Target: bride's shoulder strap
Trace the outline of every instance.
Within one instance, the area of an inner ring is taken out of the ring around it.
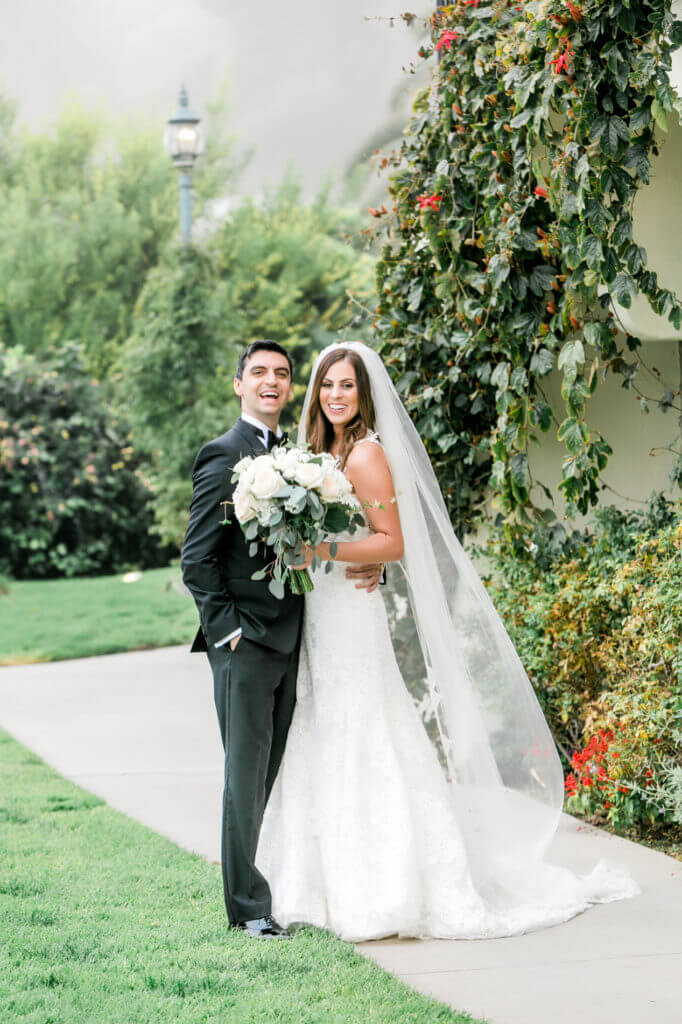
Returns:
[[[372,442],[379,445],[383,447],[381,440],[379,436],[376,432],[372,431],[368,431],[364,437],[360,438],[354,442],[354,447],[364,442]]]

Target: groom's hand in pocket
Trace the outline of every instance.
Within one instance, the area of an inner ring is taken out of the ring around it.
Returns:
[[[381,565],[375,564],[359,565],[351,564],[346,567],[346,577],[355,581],[356,589],[366,589],[368,593],[374,591],[379,584],[381,580],[383,569]]]

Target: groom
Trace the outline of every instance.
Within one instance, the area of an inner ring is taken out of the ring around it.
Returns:
[[[193,466],[193,495],[181,559],[183,578],[199,610],[200,626],[191,651],[206,651],[213,672],[214,695],[225,756],[221,860],[225,902],[229,924],[256,938],[289,938],[289,934],[271,917],[271,893],[267,882],[254,864],[264,810],[281,761],[294,708],[304,598],[286,591],[284,599],[275,599],[269,592],[267,578],[257,582],[250,577],[272,561],[262,544],[253,555],[229,504],[233,496],[232,468],[244,456],[257,456],[287,438],[279,427],[279,417],[292,393],[292,362],[287,352],[276,342],[263,340],[252,343],[240,354],[233,386],[241,401],[241,415],[230,431],[202,446]],[[379,566],[360,566],[346,572],[357,579],[357,585],[373,590],[379,580]]]

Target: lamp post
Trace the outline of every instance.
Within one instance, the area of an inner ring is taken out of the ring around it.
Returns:
[[[200,129],[200,119],[189,107],[187,91],[183,84],[180,91],[178,109],[168,121],[164,138],[165,146],[179,174],[180,208],[180,222],[182,245],[187,246],[191,240],[191,192],[192,170],[196,159],[203,150],[204,143],[203,134]]]

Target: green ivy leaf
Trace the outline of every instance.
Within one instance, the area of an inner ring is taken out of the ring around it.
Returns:
[[[646,127],[650,123],[651,117],[650,109],[646,106],[642,106],[635,109],[630,116],[630,128],[631,132],[635,132],[640,131]]]
[[[645,147],[640,144],[636,144],[628,150],[625,158],[624,165],[635,172],[641,179],[645,183],[649,183],[650,163]]]
[[[502,283],[509,277],[510,269],[508,259],[500,254],[495,254],[490,260],[488,267],[488,278],[494,287],[499,288]]]
[[[611,287],[611,293],[614,299],[625,308],[630,308],[633,299],[637,293],[637,289],[635,283],[629,275],[624,273],[620,273],[616,277]]]
[[[526,453],[518,453],[510,459],[510,472],[513,480],[520,486],[525,486],[528,482],[528,459]]]
[[[493,462],[491,470],[491,482],[496,489],[500,490],[504,482],[505,474],[505,462],[497,460]]]
[[[551,371],[554,365],[554,356],[547,348],[542,348],[533,354],[531,358],[530,369],[532,373],[540,377],[544,376]]]
[[[559,354],[557,365],[560,370],[568,368],[576,369],[578,365],[583,363],[585,359],[584,347],[580,338],[575,340],[566,342],[563,346]]]
[[[589,434],[586,426],[583,421],[578,420],[574,417],[567,417],[560,426],[557,434],[558,440],[564,443],[569,452],[573,455],[578,455],[589,438]]]
[[[548,403],[542,401],[538,401],[531,413],[531,420],[538,425],[544,433],[551,427],[553,417],[552,410]]]
[[[503,390],[507,388],[510,374],[511,367],[509,363],[505,362],[501,362],[495,367],[489,382],[499,390]]]
[[[528,107],[522,111],[510,120],[510,128],[517,129],[527,124],[533,114],[533,108]]]
[[[603,256],[603,252],[601,242],[597,236],[591,233],[587,233],[581,247],[581,254],[588,267],[593,270],[598,270],[600,266]]]
[[[531,272],[529,281],[531,289],[536,295],[542,295],[551,288],[551,284],[556,274],[555,268],[545,264],[534,267]]]
[[[658,126],[662,131],[667,133],[668,129],[666,114],[661,104],[658,99],[654,99],[651,106],[651,113]]]
[[[413,283],[409,293],[407,309],[411,312],[416,312],[420,306],[424,287],[423,280]]]

